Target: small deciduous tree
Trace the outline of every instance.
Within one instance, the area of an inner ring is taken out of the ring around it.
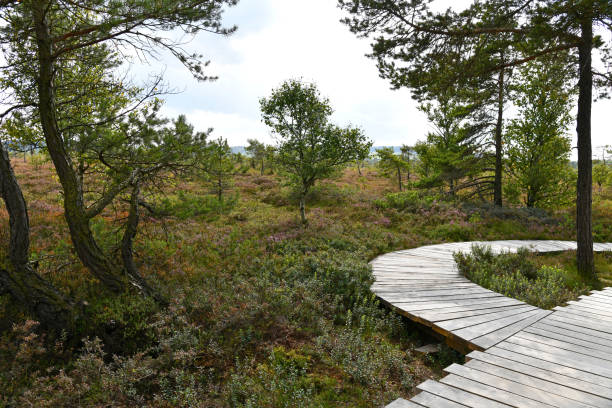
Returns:
[[[271,128],[273,133],[278,139],[277,152],[277,161],[288,176],[290,182],[298,189],[300,214],[302,223],[306,225],[305,204],[306,195],[317,181],[331,176],[336,170],[364,155],[364,151],[369,151],[371,144],[360,129],[352,127],[342,128],[330,123],[329,118],[332,112],[329,100],[322,97],[315,84],[307,84],[297,80],[288,80],[272,91],[270,96],[260,100],[263,122]]]
[[[267,158],[267,150],[265,144],[255,139],[248,139],[247,142],[248,144],[244,150],[248,153],[252,160],[254,165],[253,167],[259,167],[261,176],[264,174],[266,158]]]
[[[603,186],[612,181],[612,171],[608,165],[602,162],[599,162],[593,166],[593,180],[598,186],[599,193],[601,194],[602,190],[602,186]]]
[[[405,160],[404,155],[396,155],[392,147],[384,147],[376,150],[379,160],[377,164],[383,174],[397,181],[399,192],[403,191],[403,180],[409,172],[409,162]]]

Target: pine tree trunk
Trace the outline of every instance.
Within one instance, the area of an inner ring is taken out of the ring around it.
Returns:
[[[52,54],[52,42],[46,18],[47,1],[33,2],[33,14],[38,54],[38,63],[39,75],[37,83],[38,87],[38,105],[42,128],[49,154],[52,160],[63,189],[65,216],[76,252],[82,262],[105,286],[116,292],[124,291],[129,286],[124,272],[107,257],[96,243],[90,228],[89,219],[86,215],[81,184],[78,181],[78,177],[63,143],[57,124],[54,86],[53,82],[54,68],[54,60]]]
[[[504,97],[504,70],[502,69],[499,74],[498,81],[498,104],[497,121],[495,131],[495,166],[494,189],[494,205],[501,207],[503,203],[502,200],[502,179],[503,161],[502,138],[503,115]]]
[[[122,241],[121,252],[123,265],[130,278],[132,284],[137,285],[139,290],[154,299],[160,304],[167,305],[167,300],[163,298],[159,292],[148,284],[141,276],[134,262],[133,255],[133,240],[137,234],[140,217],[139,207],[140,199],[140,187],[138,182],[133,186],[130,201],[130,206],[128,216]]]
[[[590,18],[581,23],[581,34],[582,42],[579,48],[579,80],[578,84],[579,90],[577,122],[578,154],[577,206],[576,221],[577,245],[577,263],[578,271],[584,276],[592,276],[594,272],[592,225],[592,161],[591,128],[592,80],[591,54],[592,48],[592,22]]]
[[[401,171],[399,167],[397,170],[397,177],[398,181],[399,191],[402,192],[402,186]]]
[[[307,220],[305,214],[305,197],[306,193],[305,192],[301,194],[299,202],[299,208],[301,220],[302,224],[305,225],[307,224]]]
[[[8,154],[0,142],[0,194],[5,204],[9,217],[10,238],[8,260],[0,259],[0,293],[8,293],[18,302],[27,308],[43,326],[57,331],[64,330],[71,332],[77,315],[74,302],[59,291],[36,273],[29,263],[29,219],[25,200],[11,166]]]

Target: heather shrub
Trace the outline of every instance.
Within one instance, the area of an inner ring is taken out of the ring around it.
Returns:
[[[410,366],[411,356],[392,346],[380,338],[366,338],[362,328],[355,329],[348,327],[335,332],[328,332],[316,339],[317,346],[321,352],[329,356],[333,362],[342,366],[344,370],[352,380],[366,386],[384,390],[386,381],[396,381],[405,389],[411,388],[414,384]]]
[[[405,191],[386,194],[383,198],[375,200],[374,203],[379,209],[386,209],[393,208],[399,210],[411,212],[415,212],[423,207],[427,207],[433,203],[436,197],[424,195],[421,192],[414,190]]]
[[[214,215],[227,212],[234,208],[238,200],[238,194],[224,196],[222,201],[218,200],[216,196],[187,193],[180,190],[176,197],[167,197],[162,200],[160,207],[160,213],[173,215],[182,220],[195,218],[211,214]]]
[[[469,279],[481,286],[507,296],[512,297],[538,307],[549,309],[574,299],[585,292],[587,288],[581,284],[577,286],[567,278],[567,272],[560,268],[549,266],[539,266],[528,258],[528,249],[521,249],[516,253],[503,253],[499,255],[494,255],[489,247],[473,246],[471,254],[455,253],[455,259],[461,272]]]

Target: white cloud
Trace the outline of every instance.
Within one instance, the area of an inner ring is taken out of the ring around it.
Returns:
[[[369,41],[357,38],[339,21],[342,15],[334,0],[241,0],[237,7],[229,10],[225,17],[226,23],[239,25],[239,31],[228,38],[210,35],[200,35],[187,47],[202,53],[213,61],[208,69],[220,79],[212,83],[197,83],[177,61],[171,58],[164,58],[167,65],[165,76],[169,83],[185,92],[167,97],[167,112],[185,113],[198,129],[215,128],[215,135],[227,137],[232,145],[244,145],[247,138],[257,138],[263,141],[271,142],[268,131],[260,121],[259,98],[266,96],[285,79],[302,77],[306,80],[316,82],[322,94],[329,97],[335,110],[334,120],[342,125],[350,123],[363,128],[376,145],[388,145],[411,144],[424,137],[431,128],[406,89],[391,91],[387,81],[380,78],[374,61],[364,56],[370,51]],[[593,147],[612,142],[606,117],[612,109],[612,103],[605,101],[596,103],[593,110]]]
[[[198,130],[204,131],[213,126],[212,140],[221,137],[227,140],[231,146],[245,145],[247,139],[253,138],[257,138],[261,141],[271,144],[274,141],[267,135],[267,131],[264,125],[259,121],[234,113],[213,112],[199,109],[193,109],[186,112],[182,112],[165,106],[162,113],[169,117],[175,117],[182,113],[187,117],[188,121]]]

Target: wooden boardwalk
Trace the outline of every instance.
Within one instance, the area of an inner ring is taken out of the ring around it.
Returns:
[[[470,242],[434,245],[390,253],[377,257],[371,263],[376,280],[372,288],[379,298],[399,313],[440,333],[451,347],[466,353],[469,361],[464,365],[453,364],[444,370],[449,374],[438,382],[429,380],[418,386],[421,392],[409,401],[399,399],[388,406],[393,408],[412,407],[612,407],[612,287],[598,291],[550,311],[540,309],[480,287],[460,275],[453,259],[453,252],[470,250],[473,245],[487,245],[496,253],[516,250],[521,247],[540,252],[575,249],[575,243],[566,241],[494,241],[490,242]],[[612,250],[612,243],[594,245],[596,251]]]

